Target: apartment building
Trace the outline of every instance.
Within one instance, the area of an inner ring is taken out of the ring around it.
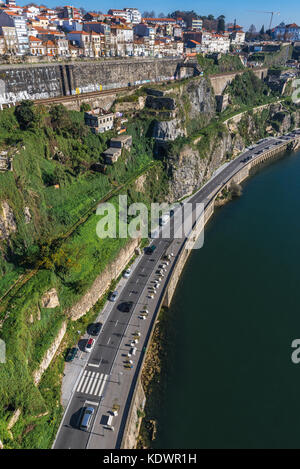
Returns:
[[[16,13],[7,10],[0,13],[0,27],[8,27],[15,28],[16,35],[17,39],[18,47],[17,53],[22,55],[29,52],[29,45],[28,32],[26,18]]]

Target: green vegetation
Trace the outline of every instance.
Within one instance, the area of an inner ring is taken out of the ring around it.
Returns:
[[[231,83],[226,87],[225,93],[229,94],[233,103],[233,104],[244,105],[254,107],[264,104],[268,102],[268,97],[270,94],[270,90],[266,84],[260,79],[250,70],[240,75],[237,75]]]
[[[7,448],[45,448],[50,446],[61,419],[60,390],[63,367],[63,356],[59,356],[44,374],[38,388],[34,385],[32,375],[38,368],[44,355],[56,336],[66,318],[66,312],[88,289],[96,278],[127,244],[128,239],[98,239],[95,229],[100,217],[93,213],[97,202],[109,196],[111,202],[118,206],[116,197],[119,191],[128,195],[129,202],[142,201],[148,205],[153,201],[158,201],[167,188],[167,180],[162,163],[153,161],[153,139],[148,135],[151,122],[147,118],[128,122],[128,131],[134,137],[131,153],[125,151],[116,164],[107,168],[106,174],[94,173],[91,169],[91,164],[101,161],[101,153],[106,148],[108,139],[113,133],[97,136],[91,133],[83,122],[83,112],[69,112],[61,106],[52,107],[49,111],[26,102],[16,111],[9,109],[1,113],[0,144],[14,153],[14,171],[0,174],[0,201],[6,200],[16,219],[17,231],[1,244],[0,266],[2,275],[0,286],[2,295],[24,270],[40,267],[30,278],[25,274],[26,283],[3,301],[0,312],[1,327],[1,338],[6,344],[8,361],[0,369],[0,392],[2,403],[0,410],[0,439]],[[88,323],[94,319],[103,305],[104,297],[89,313],[75,323],[69,323],[62,350],[78,341],[78,330],[84,332]],[[53,310],[42,308],[41,297],[52,288],[56,288],[61,304]],[[7,432],[7,425],[16,408],[21,410],[21,416],[11,431]],[[32,219],[27,224],[24,215],[24,208],[29,206]],[[135,180],[141,174],[144,178],[142,190],[135,185]],[[27,118],[31,111],[37,116],[29,122]]]
[[[293,51],[293,45],[281,45],[280,51],[274,52],[259,52],[252,54],[251,59],[253,61],[261,62],[262,66],[268,66],[266,67],[277,66],[284,66],[288,60],[292,57]]]
[[[197,56],[198,63],[203,71],[205,75],[209,75],[242,70],[245,69],[239,57],[240,56],[232,55],[228,55],[222,54],[220,58],[209,58],[199,53]]]

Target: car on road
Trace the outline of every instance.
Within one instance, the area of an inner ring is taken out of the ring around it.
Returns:
[[[76,347],[72,347],[74,348],[69,349],[66,356],[65,360],[66,362],[70,362],[74,360],[76,356],[79,349]]]
[[[81,420],[80,429],[84,431],[87,431],[89,428],[92,418],[94,414],[95,410],[93,407],[86,407],[85,409],[84,407],[83,415]]]
[[[125,278],[129,278],[129,275],[130,277],[132,271],[131,271],[130,267],[129,269],[126,269],[123,274],[124,279]]]
[[[93,324],[91,328],[91,334],[95,336],[99,335],[99,334],[101,330],[102,324],[98,322],[98,323]]]
[[[153,246],[148,247],[146,252],[149,254],[155,253],[154,252],[156,249],[156,245],[151,245]]]
[[[132,310],[134,303],[132,301],[129,301],[125,302],[119,305],[118,309],[123,312],[127,312],[128,313]]]
[[[85,347],[85,351],[90,353],[92,350],[94,346],[96,341],[94,340],[96,339],[90,338],[87,342],[87,343]]]
[[[110,301],[115,302],[117,298],[118,294],[118,292],[116,291],[112,292],[111,291],[109,298]]]

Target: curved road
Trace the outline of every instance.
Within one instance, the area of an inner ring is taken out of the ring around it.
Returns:
[[[117,299],[89,357],[86,364],[77,380],[54,444],[54,449],[65,448],[92,449],[96,448],[109,449],[120,447],[135,385],[149,339],[150,333],[160,307],[164,292],[164,285],[168,282],[172,268],[187,238],[174,239],[171,236],[165,239],[159,238],[153,241],[156,247],[152,254],[144,254]],[[213,177],[206,185],[190,198],[189,202],[195,207],[197,203],[202,203],[206,206],[213,196],[228,179],[242,167],[248,164],[251,159],[259,156],[266,150],[281,144],[287,140],[296,138],[292,136],[277,138],[268,138],[230,162]],[[162,255],[173,252],[172,261],[164,267],[164,273],[154,298],[150,297],[151,289],[158,278],[157,270],[162,264]],[[82,409],[87,406],[94,407],[94,416],[88,431],[83,431],[79,429],[82,413]],[[128,353],[132,347],[131,343],[139,332],[139,339],[135,346],[137,350],[134,356],[128,357]],[[145,307],[149,311],[146,320],[142,319],[140,313]],[[125,312],[123,306],[129,302],[133,302],[130,312]],[[125,368],[127,359],[133,360],[133,368]],[[300,130],[293,133],[300,137]],[[113,409],[117,410],[116,415],[112,414]]]

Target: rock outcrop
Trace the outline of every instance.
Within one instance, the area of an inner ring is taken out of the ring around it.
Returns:
[[[153,137],[157,140],[164,140],[172,141],[176,139],[178,137],[187,135],[186,134],[186,130],[181,127],[179,119],[171,119],[173,120],[165,121],[155,121],[153,131]]]
[[[2,201],[1,205],[0,206],[0,240],[5,240],[9,238],[11,234],[16,232],[17,230],[16,220],[13,212],[11,208],[6,201]]]
[[[43,308],[51,309],[54,308],[58,307],[60,304],[57,292],[55,288],[53,288],[44,294],[41,300],[41,304]]]
[[[33,373],[33,377],[35,385],[39,383],[42,376],[45,370],[47,369],[55,355],[59,347],[66,332],[67,324],[66,320],[62,325],[55,339],[45,354],[40,364],[38,369]]]

